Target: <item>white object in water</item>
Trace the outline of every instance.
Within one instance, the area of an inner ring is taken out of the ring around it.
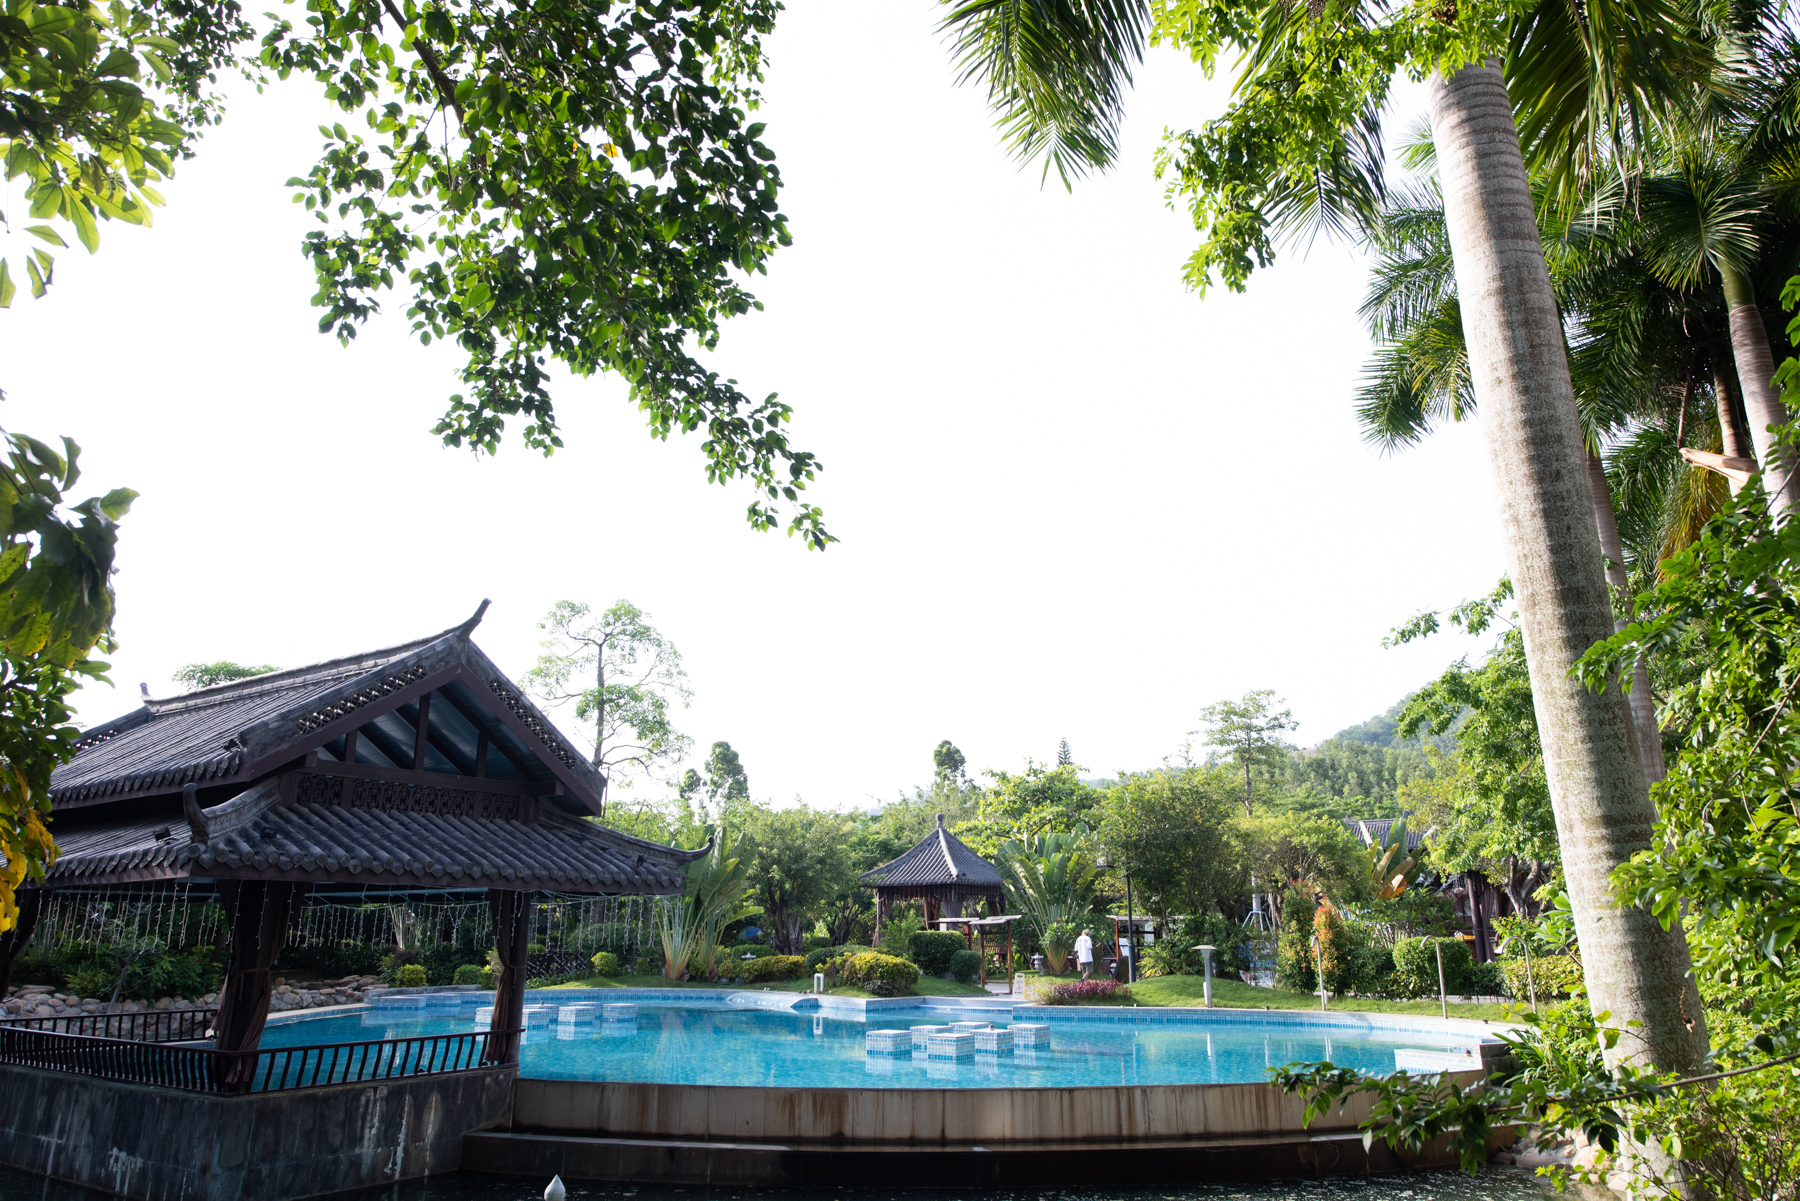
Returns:
[[[485,1006],[475,1009],[474,1020],[475,1025],[492,1025],[494,1006]]]
[[[557,1019],[559,1023],[585,1023],[592,1022],[598,1014],[599,1005],[591,1003],[577,1003],[559,1006],[557,1012]]]
[[[634,1003],[608,1003],[603,1006],[604,1020],[609,1022],[618,1021],[636,1021],[638,1006]]]
[[[567,1191],[561,1180],[559,1175],[555,1175],[543,1194],[545,1201],[566,1201]]]
[[[909,1030],[869,1030],[866,1035],[866,1054],[876,1056],[911,1056],[913,1048],[912,1040]]]
[[[1021,1023],[1013,1022],[1009,1028],[1016,1048],[1048,1049],[1050,1044],[1048,1023]]]
[[[974,1031],[975,1051],[992,1054],[1012,1053],[1014,1049],[1013,1033],[1009,1030],[988,1028]]]
[[[824,973],[815,971],[813,981],[813,990],[815,994],[821,994],[826,991]]]
[[[927,1060],[962,1060],[971,1058],[975,1050],[975,1035],[971,1033],[952,1032],[947,1031],[932,1034],[927,1037]]]
[[[917,1051],[927,1051],[927,1038],[934,1034],[950,1033],[950,1028],[946,1025],[921,1025],[911,1027],[911,1040],[913,1049]]]

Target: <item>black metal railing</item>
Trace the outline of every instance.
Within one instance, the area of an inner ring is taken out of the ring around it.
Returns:
[[[133,1012],[69,1014],[55,1016],[0,1019],[0,1030],[37,1030],[122,1040],[159,1043],[203,1040],[211,1036],[218,1010],[209,1008],[189,1010],[156,1010]]]
[[[401,1039],[263,1049],[239,1052],[41,1030],[0,1027],[0,1063],[200,1092],[225,1093],[291,1090],[432,1074],[463,1072],[481,1068],[489,1036],[522,1031],[479,1031]]]

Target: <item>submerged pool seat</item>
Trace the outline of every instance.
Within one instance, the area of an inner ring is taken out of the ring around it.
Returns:
[[[559,1025],[591,1024],[595,1021],[600,1007],[593,1003],[576,1003],[557,1006],[557,1021]]]

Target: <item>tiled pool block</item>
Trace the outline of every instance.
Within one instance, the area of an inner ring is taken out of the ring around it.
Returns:
[[[983,1021],[956,1021],[948,1024],[951,1030],[962,1033],[972,1033],[989,1028],[990,1023]]]
[[[1020,1049],[1029,1048],[1039,1050],[1048,1050],[1050,1046],[1050,1028],[1047,1024],[1013,1022],[1008,1030],[1015,1046]]]
[[[530,1005],[524,1007],[522,1011],[523,1024],[527,1027],[549,1024],[555,1017],[555,1007],[548,1005]]]
[[[922,1025],[911,1027],[911,1043],[914,1050],[921,1051],[927,1050],[926,1041],[931,1035],[949,1033],[951,1028],[946,1025]]]
[[[638,1006],[634,1003],[608,1003],[603,1006],[604,1020],[608,1022],[634,1022],[638,1015]]]
[[[1479,1069],[1482,1065],[1482,1060],[1478,1055],[1457,1050],[1396,1048],[1394,1052],[1397,1070],[1413,1073],[1428,1073],[1465,1071]]]
[[[588,1002],[559,1006],[557,1010],[557,1020],[559,1024],[570,1024],[593,1023],[598,1015],[599,1006]]]
[[[975,1050],[980,1053],[993,1054],[1011,1054],[1014,1049],[1014,1036],[1012,1030],[987,1028],[973,1032]]]
[[[926,1040],[926,1051],[928,1060],[947,1061],[971,1060],[975,1051],[975,1035],[971,1033],[943,1032],[930,1034]]]
[[[491,1026],[494,1012],[494,1007],[490,1005],[475,1009],[474,1021],[477,1026],[482,1025]]]
[[[866,1054],[871,1056],[910,1057],[913,1052],[913,1044],[910,1032],[905,1030],[871,1030],[866,1033]]]
[[[426,995],[383,996],[375,998],[371,1003],[384,1010],[393,1009],[424,1010],[427,1005]]]

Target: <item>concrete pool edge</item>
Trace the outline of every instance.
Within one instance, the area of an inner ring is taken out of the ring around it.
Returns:
[[[1369,1114],[1367,1098],[1304,1125],[1304,1101],[1265,1083],[1008,1089],[823,1089],[548,1081],[522,1077],[515,1083],[510,1127],[471,1133],[463,1142],[463,1170],[592,1180],[777,1186],[881,1183],[888,1186],[1031,1185],[1261,1179],[1391,1171],[1453,1164],[1444,1139],[1418,1153],[1397,1152],[1379,1143],[1365,1150],[1358,1125]],[[1514,1142],[1514,1132],[1495,1130],[1489,1152]],[[1482,1074],[1461,1072],[1450,1077],[1467,1086]]]

